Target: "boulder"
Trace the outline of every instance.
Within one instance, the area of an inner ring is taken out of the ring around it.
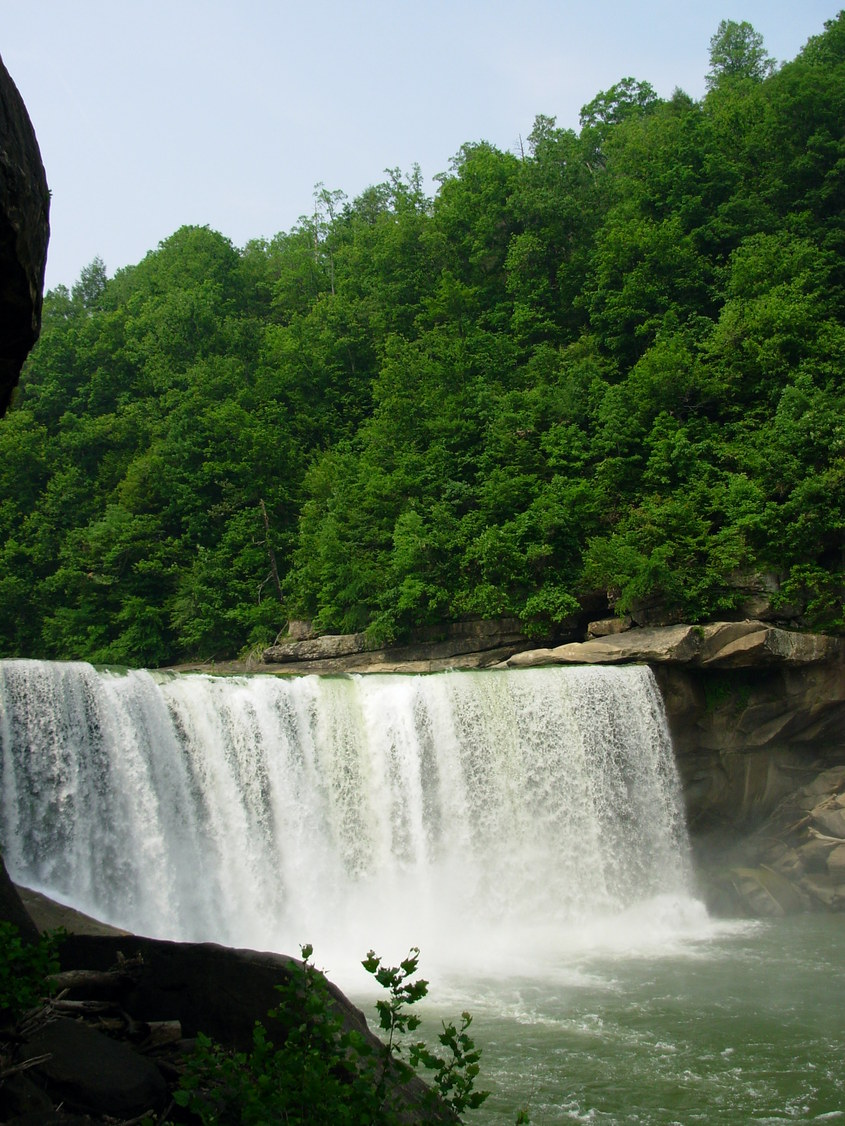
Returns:
[[[425,673],[457,668],[485,668],[494,667],[515,653],[531,648],[532,644],[518,618],[494,619],[474,619],[417,629],[411,632],[405,642],[374,649],[369,646],[365,634],[327,635],[297,640],[290,636],[263,651],[262,660],[266,671],[330,673],[347,672],[374,672]],[[578,636],[582,626],[579,617],[560,623],[556,635],[558,639]]]
[[[142,961],[126,988],[122,1007],[141,1022],[179,1021],[184,1037],[191,1038],[202,1032],[230,1048],[241,1051],[250,1049],[255,1020],[266,1021],[268,1010],[279,1008],[280,1000],[276,986],[289,979],[295,959],[272,953],[232,949],[209,943],[179,943],[133,936],[68,935],[59,950],[63,969],[109,970],[125,956]],[[432,1090],[416,1075],[409,1080],[392,1082],[401,1104],[400,1121],[406,1124],[455,1122],[455,1116],[446,1104],[432,1099]],[[333,983],[327,982],[330,995],[347,1031],[355,1031],[372,1046],[377,1060],[383,1058],[384,1045],[369,1029],[365,1016]],[[301,1013],[291,1013],[290,1020],[301,1021]],[[281,1034],[284,1038],[284,1017],[280,1013]]]
[[[32,889],[18,886],[16,890],[29,917],[40,932],[61,929],[73,934],[127,935],[126,931],[102,922],[76,909],[60,903]]]
[[[735,625],[751,627],[731,635],[730,623],[704,627],[706,642],[702,648],[701,663],[727,668],[758,667],[778,664],[790,666],[808,665],[833,659],[842,652],[842,640],[828,635],[789,631],[757,622],[744,622]]]
[[[264,650],[263,659],[265,663],[284,663],[298,661],[317,661],[332,660],[363,652],[366,648],[366,635],[361,633],[346,635],[325,635],[305,640],[291,640],[278,643]]]
[[[167,1086],[155,1063],[137,1052],[128,1044],[113,1039],[82,1023],[58,1018],[40,1027],[25,1040],[29,1057],[48,1056],[33,1071],[50,1092],[55,1101],[79,1111],[124,1119],[163,1109],[169,1099]]]
[[[622,633],[630,629],[633,623],[629,614],[619,617],[607,618],[589,622],[587,629],[587,640]]]
[[[302,620],[292,620],[288,622],[287,633],[287,640],[300,641],[307,640],[314,636],[314,632],[310,621]]]
[[[552,648],[515,655],[508,662],[509,667],[531,667],[537,664],[597,664],[638,662],[645,663],[688,663],[699,653],[701,638],[697,627],[686,625],[672,625],[660,627],[634,629],[620,634],[595,638],[585,642],[570,643]]]

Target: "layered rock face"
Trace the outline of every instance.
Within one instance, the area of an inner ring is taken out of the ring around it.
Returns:
[[[264,671],[331,673],[356,672],[428,673],[454,668],[489,668],[536,644],[527,637],[517,619],[468,621],[415,631],[406,644],[374,650],[368,648],[366,634],[312,636],[307,623],[292,623],[287,638],[279,640],[263,652]],[[570,636],[576,636],[577,622],[572,622]]]
[[[715,908],[730,914],[768,915],[801,910],[845,910],[845,871],[835,847],[845,844],[845,818],[828,815],[845,803],[845,670],[841,655],[802,666],[787,664],[718,669],[673,665],[654,668],[663,693],[685,795],[688,818],[705,896]]]
[[[24,104],[14,83],[0,59],[0,414],[5,412],[25,359],[37,339],[40,330],[44,276],[49,230],[49,194],[38,143]]]

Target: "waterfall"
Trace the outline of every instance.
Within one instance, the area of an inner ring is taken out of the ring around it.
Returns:
[[[429,676],[243,677],[100,671],[87,664],[8,660],[0,663],[0,843],[13,879],[138,933],[296,952],[299,943],[312,942],[318,951],[420,945],[427,956],[448,948],[472,958],[501,949],[510,958],[530,933],[554,943],[584,928],[672,897],[687,898],[690,875],[686,836],[672,751],[659,694],[649,669],[588,667],[443,673]]]

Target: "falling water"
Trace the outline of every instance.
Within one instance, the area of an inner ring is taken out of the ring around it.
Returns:
[[[619,915],[656,921],[689,900],[689,861],[676,775],[660,697],[647,668],[573,668],[327,678],[217,677],[98,671],[85,663],[0,662],[0,842],[14,879],[128,929],[157,936],[283,950],[309,940],[322,952],[341,948],[361,952],[376,944],[421,945],[430,959],[512,959],[530,938],[531,949],[578,935],[590,942],[618,933]]]

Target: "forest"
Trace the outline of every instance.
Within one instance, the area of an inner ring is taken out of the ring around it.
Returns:
[[[751,25],[724,20],[713,36],[704,98],[659,97],[647,81],[626,77],[583,107],[577,133],[542,115],[516,153],[479,141],[463,144],[429,198],[420,170],[393,170],[354,200],[318,184],[311,211],[289,231],[237,248],[221,233],[199,226],[181,228],[138,263],[109,275],[96,258],[73,285],[46,294],[41,339],[26,365],[13,409],[0,428],[0,654],[149,666],[232,657],[269,644],[290,619],[310,619],[321,632],[365,631],[373,646],[402,638],[415,627],[475,617],[517,616],[535,636],[553,629],[595,591],[605,592],[615,613],[653,598],[690,623],[732,614],[740,598],[737,575],[775,574],[783,604],[798,604],[809,628],[840,631],[845,623],[845,12],[841,12],[791,60],[778,66]]]

